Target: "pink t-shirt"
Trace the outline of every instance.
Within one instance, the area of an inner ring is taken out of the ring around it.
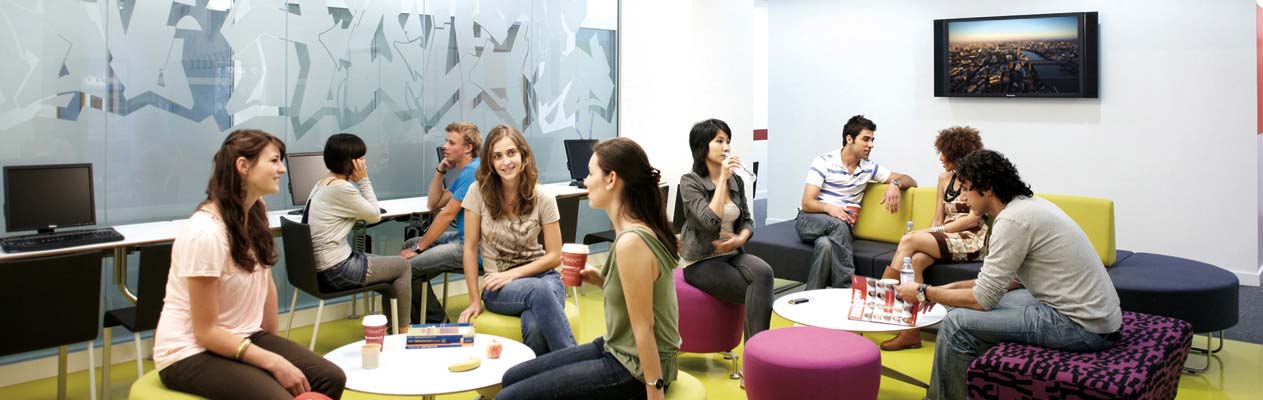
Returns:
[[[163,310],[155,332],[154,359],[159,370],[190,356],[207,350],[196,342],[191,319],[188,277],[219,277],[217,325],[236,335],[244,337],[261,330],[265,302],[272,284],[270,269],[258,264],[253,273],[247,273],[236,267],[232,260],[225,227],[217,215],[202,208],[192,215],[175,239]]]

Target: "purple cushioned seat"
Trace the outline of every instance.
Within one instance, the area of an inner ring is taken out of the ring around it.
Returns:
[[[742,339],[745,309],[744,305],[731,303],[720,300],[687,283],[683,276],[683,267],[674,270],[674,277],[679,313],[678,328],[682,342],[679,351],[693,353],[706,353],[727,352],[738,346]]]
[[[805,326],[765,330],[747,341],[744,352],[745,359],[744,368],[747,398],[752,400],[769,399],[876,399],[879,387],[881,370],[880,353],[874,343],[858,335],[844,331]]]
[[[1097,399],[1171,399],[1175,397],[1181,372],[1192,338],[1191,324],[1172,318],[1124,311],[1121,339],[1105,350],[1093,353],[1074,353],[1008,342],[995,345],[973,362],[967,372],[969,397],[975,399],[1064,398]]]

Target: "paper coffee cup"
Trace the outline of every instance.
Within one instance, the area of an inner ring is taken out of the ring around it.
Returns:
[[[588,245],[569,243],[562,246],[562,280],[564,285],[574,287],[581,286],[582,282],[581,271],[586,265],[586,259],[589,253]]]
[[[366,370],[376,369],[378,367],[380,354],[382,347],[380,344],[374,343],[364,344],[361,348],[362,352],[362,368]]]
[[[380,347],[383,346],[386,333],[387,320],[385,316],[380,314],[375,314],[366,316],[362,320],[362,324],[364,328],[365,340],[366,344],[376,344]]]

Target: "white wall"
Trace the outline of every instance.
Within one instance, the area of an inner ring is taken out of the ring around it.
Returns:
[[[708,118],[718,118],[727,122],[734,133],[734,154],[749,154],[751,146],[751,87],[752,77],[751,44],[752,0],[620,0],[620,136],[634,139],[646,150],[653,165],[661,170],[664,179],[672,183],[672,203],[677,179],[691,168],[691,157],[688,144],[688,134],[693,124]]]
[[[1114,199],[1119,249],[1161,253],[1204,261],[1234,271],[1245,284],[1258,285],[1257,226],[1244,216],[1257,213],[1258,157],[1255,142],[1255,25],[1252,0],[1235,0],[1191,3],[1177,0],[1077,1],[1018,2],[999,0],[960,2],[903,1],[859,2],[781,0],[769,2],[769,107],[770,153],[769,221],[793,218],[810,158],[841,143],[841,125],[851,114],[865,114],[879,125],[873,159],[931,185],[940,169],[931,143],[937,130],[960,123],[980,128],[986,145],[1010,157],[1036,192],[1073,194]],[[974,99],[933,97],[933,19],[1075,11],[1100,11],[1101,99]]]

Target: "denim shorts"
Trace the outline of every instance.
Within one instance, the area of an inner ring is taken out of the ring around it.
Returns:
[[[318,283],[322,291],[336,291],[353,289],[363,287],[365,283],[368,260],[364,252],[352,252],[348,258],[330,268],[317,273]]]

